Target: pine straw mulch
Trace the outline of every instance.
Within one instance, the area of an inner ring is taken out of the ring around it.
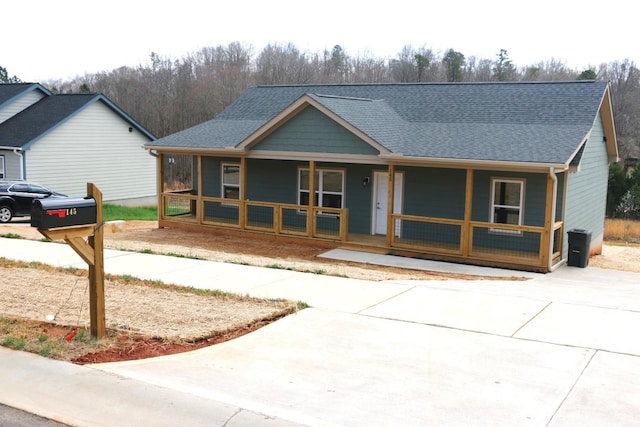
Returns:
[[[90,337],[88,279],[86,270],[61,269],[40,264],[12,261],[0,258],[0,344],[8,347],[37,353],[47,357],[83,364],[137,359],[191,350],[224,341],[247,333],[298,310],[300,304],[283,300],[266,300],[214,291],[206,291],[126,277],[105,275],[105,304],[107,337],[98,341]],[[65,341],[70,332],[76,336]]]

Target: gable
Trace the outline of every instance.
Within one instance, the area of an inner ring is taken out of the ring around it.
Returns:
[[[99,102],[110,109],[130,125],[131,129],[136,129],[147,136],[149,140],[155,140],[155,137],[102,95],[90,94],[63,94],[49,96],[42,99],[0,124],[0,146],[13,147],[28,150],[33,144],[71,119],[89,106]]]
[[[32,105],[36,103],[43,98],[51,95],[46,90],[39,85],[35,84],[0,84],[0,124]]]
[[[314,107],[309,106],[304,109],[262,140],[253,146],[251,150],[294,152],[303,152],[345,154],[377,155],[381,153]]]

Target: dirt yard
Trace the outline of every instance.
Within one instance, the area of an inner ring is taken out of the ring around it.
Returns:
[[[111,336],[103,345],[88,341],[77,343],[77,349],[62,349],[60,355],[47,355],[80,364],[140,358],[183,351],[222,341],[249,332],[297,309],[292,302],[271,302],[221,295],[186,292],[182,289],[118,277],[108,277],[105,284],[107,327]],[[317,258],[326,248],[251,238],[244,238],[157,228],[157,222],[126,222],[122,231],[105,233],[105,244],[107,248],[186,256],[212,260],[288,269],[369,280],[416,279],[422,280],[477,279],[481,278],[350,263]],[[0,263],[0,316],[13,319],[30,319],[37,330],[37,340],[58,339],[78,327],[87,328],[89,323],[86,271],[65,271],[44,267],[35,268],[26,264]],[[640,272],[640,246],[606,245],[603,255],[590,259],[590,266]],[[43,237],[26,223],[0,225],[0,236],[18,236],[38,240]]]

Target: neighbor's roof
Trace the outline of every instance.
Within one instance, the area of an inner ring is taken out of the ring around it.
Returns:
[[[308,97],[378,143],[392,153],[421,158],[456,159],[567,164],[578,151],[590,133],[607,92],[608,83],[600,81],[568,81],[564,82],[521,82],[386,84],[265,86],[251,87],[215,119],[148,144],[154,147],[221,149],[239,146],[263,126],[303,97]]]
[[[125,113],[102,94],[60,94],[47,96],[4,122],[0,124],[0,146],[20,148],[24,149],[72,117],[90,104],[101,101],[148,137],[152,141],[157,138]]]
[[[38,83],[0,83],[0,107],[12,100],[19,95],[24,94],[33,90],[38,90],[42,91],[46,95],[52,95],[49,91]]]

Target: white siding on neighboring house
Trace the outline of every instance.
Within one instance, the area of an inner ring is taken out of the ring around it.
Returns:
[[[156,160],[142,146],[150,140],[135,128],[130,132],[130,124],[100,101],[91,104],[64,123],[31,145],[25,155],[26,159],[27,179],[37,182],[69,196],[86,196],[86,182],[93,182],[103,192],[103,201],[108,202],[147,198],[155,203],[156,187]]]
[[[22,179],[21,172],[21,157],[12,151],[6,150],[0,150],[0,154],[4,159],[4,179]]]
[[[17,114],[30,106],[34,104],[46,96],[44,93],[39,90],[33,90],[18,97],[14,100],[3,105],[0,109],[0,123],[4,122],[9,118]]]

